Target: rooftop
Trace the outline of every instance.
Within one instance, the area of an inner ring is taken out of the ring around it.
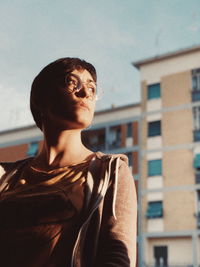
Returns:
[[[196,45],[188,48],[180,49],[176,51],[170,52],[160,55],[159,55],[152,57],[144,59],[138,61],[132,62],[132,65],[136,67],[138,69],[143,65],[144,65],[160,61],[164,59],[167,59],[178,56],[185,54],[194,53],[192,52],[200,51],[200,45]]]

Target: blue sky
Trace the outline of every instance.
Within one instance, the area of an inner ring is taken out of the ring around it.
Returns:
[[[194,0],[99,0],[19,0],[1,0],[0,7],[0,85],[1,96],[0,101],[0,131],[33,123],[29,109],[29,94],[32,81],[35,76],[45,65],[58,58],[66,56],[82,58],[94,64],[98,74],[98,82],[105,91],[104,96],[97,106],[97,110],[107,108],[113,104],[119,106],[140,101],[140,95],[139,72],[131,65],[133,61],[200,44],[200,0]]]

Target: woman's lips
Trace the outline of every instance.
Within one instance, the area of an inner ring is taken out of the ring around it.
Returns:
[[[88,105],[83,102],[79,102],[75,103],[75,106],[85,109],[89,110],[89,109]]]

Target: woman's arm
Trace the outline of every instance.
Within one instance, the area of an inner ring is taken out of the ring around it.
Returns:
[[[100,231],[100,235],[98,251],[97,264],[94,266],[109,267],[134,267],[136,262],[136,241],[137,235],[136,231],[137,225],[137,201],[135,187],[133,178],[129,168],[124,161],[120,160],[120,164],[119,168],[115,209],[116,218],[114,217],[113,212],[112,203],[113,205],[113,198],[115,187],[113,183],[112,183],[107,192],[105,197],[104,204],[102,219],[102,223]],[[114,171],[112,175],[115,175]]]

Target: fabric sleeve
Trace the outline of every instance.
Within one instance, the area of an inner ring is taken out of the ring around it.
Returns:
[[[98,253],[96,266],[100,267],[135,267],[136,261],[136,243],[137,235],[136,231],[137,221],[137,201],[134,180],[128,166],[124,161],[120,160],[120,163],[118,171],[118,177],[116,197],[115,210],[116,218],[114,217],[113,210],[113,199],[115,187],[113,183],[110,186],[106,194],[104,201],[103,209],[102,222],[100,231]],[[114,177],[115,173],[115,169],[113,169],[112,174]]]
[[[3,167],[2,168],[2,164],[0,164],[0,180],[1,178],[5,173],[5,171]]]

